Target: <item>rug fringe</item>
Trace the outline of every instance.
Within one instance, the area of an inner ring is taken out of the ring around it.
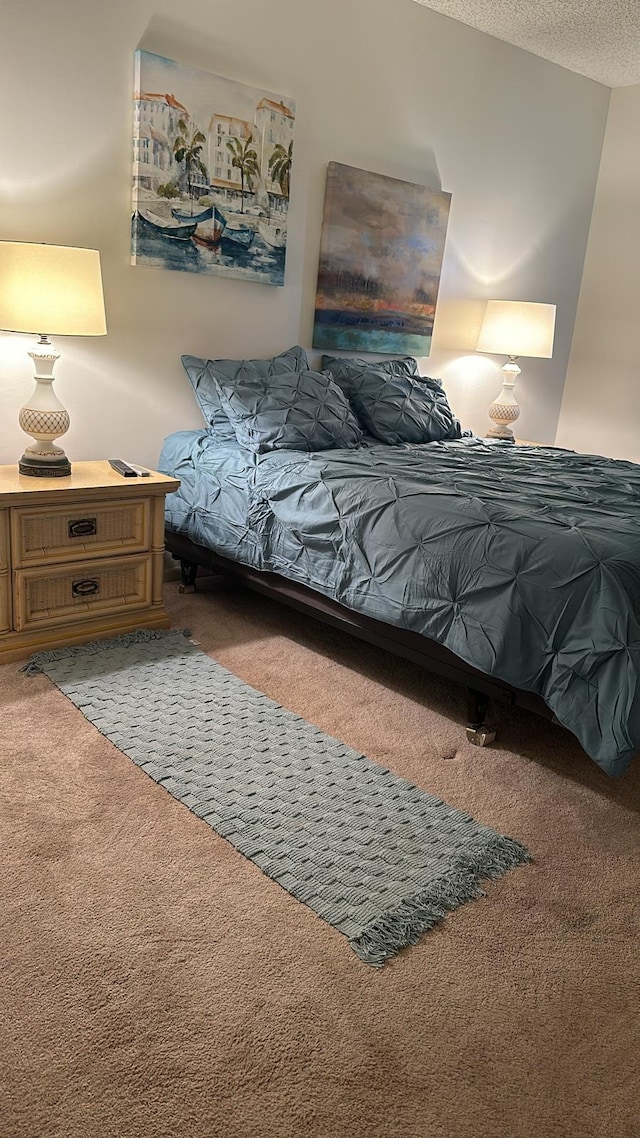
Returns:
[[[485,895],[479,884],[484,880],[497,880],[510,869],[532,860],[523,844],[499,834],[486,850],[473,859],[465,859],[465,865],[453,875],[434,883],[428,891],[409,899],[364,930],[359,936],[350,938],[351,946],[362,961],[375,967],[381,967],[402,948],[418,943],[421,935],[443,920],[447,913],[470,901]]]
[[[34,676],[43,672],[45,665],[54,661],[80,655],[94,655],[116,647],[126,646],[135,643],[149,642],[153,640],[170,637],[181,638],[191,636],[191,630],[187,628],[180,630],[145,629],[143,628],[113,638],[93,641],[84,645],[62,647],[58,649],[43,651],[33,655],[19,670],[29,676]]]

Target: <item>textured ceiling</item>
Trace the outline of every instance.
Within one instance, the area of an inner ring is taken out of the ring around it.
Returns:
[[[417,0],[418,3],[610,87],[640,84],[640,0]]]

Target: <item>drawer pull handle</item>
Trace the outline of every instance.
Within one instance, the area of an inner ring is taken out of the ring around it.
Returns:
[[[98,579],[87,578],[72,582],[72,597],[78,597],[92,596],[99,593],[100,584]]]
[[[70,521],[68,525],[68,534],[69,538],[83,537],[97,534],[97,525],[96,518],[87,518],[74,521]]]

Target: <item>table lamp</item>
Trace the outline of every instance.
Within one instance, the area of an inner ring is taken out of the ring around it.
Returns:
[[[477,344],[477,352],[506,355],[510,358],[503,368],[503,388],[489,408],[489,415],[494,424],[487,433],[487,437],[515,441],[510,424],[519,418],[520,409],[514,394],[515,382],[521,370],[516,361],[519,356],[551,358],[553,351],[556,306],[552,304],[530,302],[496,301],[489,300],[487,305]]]
[[[67,431],[70,423],[69,415],[53,390],[53,367],[60,356],[47,336],[90,336],[106,334],[106,326],[99,252],[91,249],[58,246],[46,244],[0,241],[0,330],[40,335],[35,348],[29,353],[35,364],[35,387],[30,398],[19,414],[20,427],[35,440],[26,450],[19,462],[20,474],[43,477],[67,476],[72,472],[65,451],[53,442]]]

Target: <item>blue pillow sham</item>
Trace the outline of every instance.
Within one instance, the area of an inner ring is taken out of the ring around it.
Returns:
[[[246,369],[230,377],[218,376],[215,381],[220,404],[233,426],[237,442],[258,454],[277,449],[310,451],[334,448],[356,448],[362,440],[362,432],[344,394],[328,375],[310,370],[265,375]]]
[[[355,357],[336,357],[324,354],[321,359],[322,370],[329,370],[338,384],[343,377],[347,380],[352,373],[368,368],[373,368],[385,375],[394,376],[403,375],[418,376],[418,366],[415,357],[408,356],[380,361],[368,361],[364,359]]]
[[[419,444],[460,438],[462,433],[459,421],[452,412],[445,393],[438,380],[411,373],[410,366],[403,366],[405,361],[384,361],[381,365],[377,362],[340,360],[328,366],[327,371],[343,390],[358,418],[367,431],[386,444],[415,443]],[[331,358],[323,356],[323,363]]]
[[[219,441],[236,441],[236,434],[234,428],[221,404],[216,384],[216,380],[232,381],[239,376],[267,377],[271,375],[288,372],[295,373],[308,369],[308,359],[305,351],[301,346],[297,345],[278,355],[266,359],[238,360],[224,359],[206,360],[188,355],[182,355],[181,360],[204,416]]]

